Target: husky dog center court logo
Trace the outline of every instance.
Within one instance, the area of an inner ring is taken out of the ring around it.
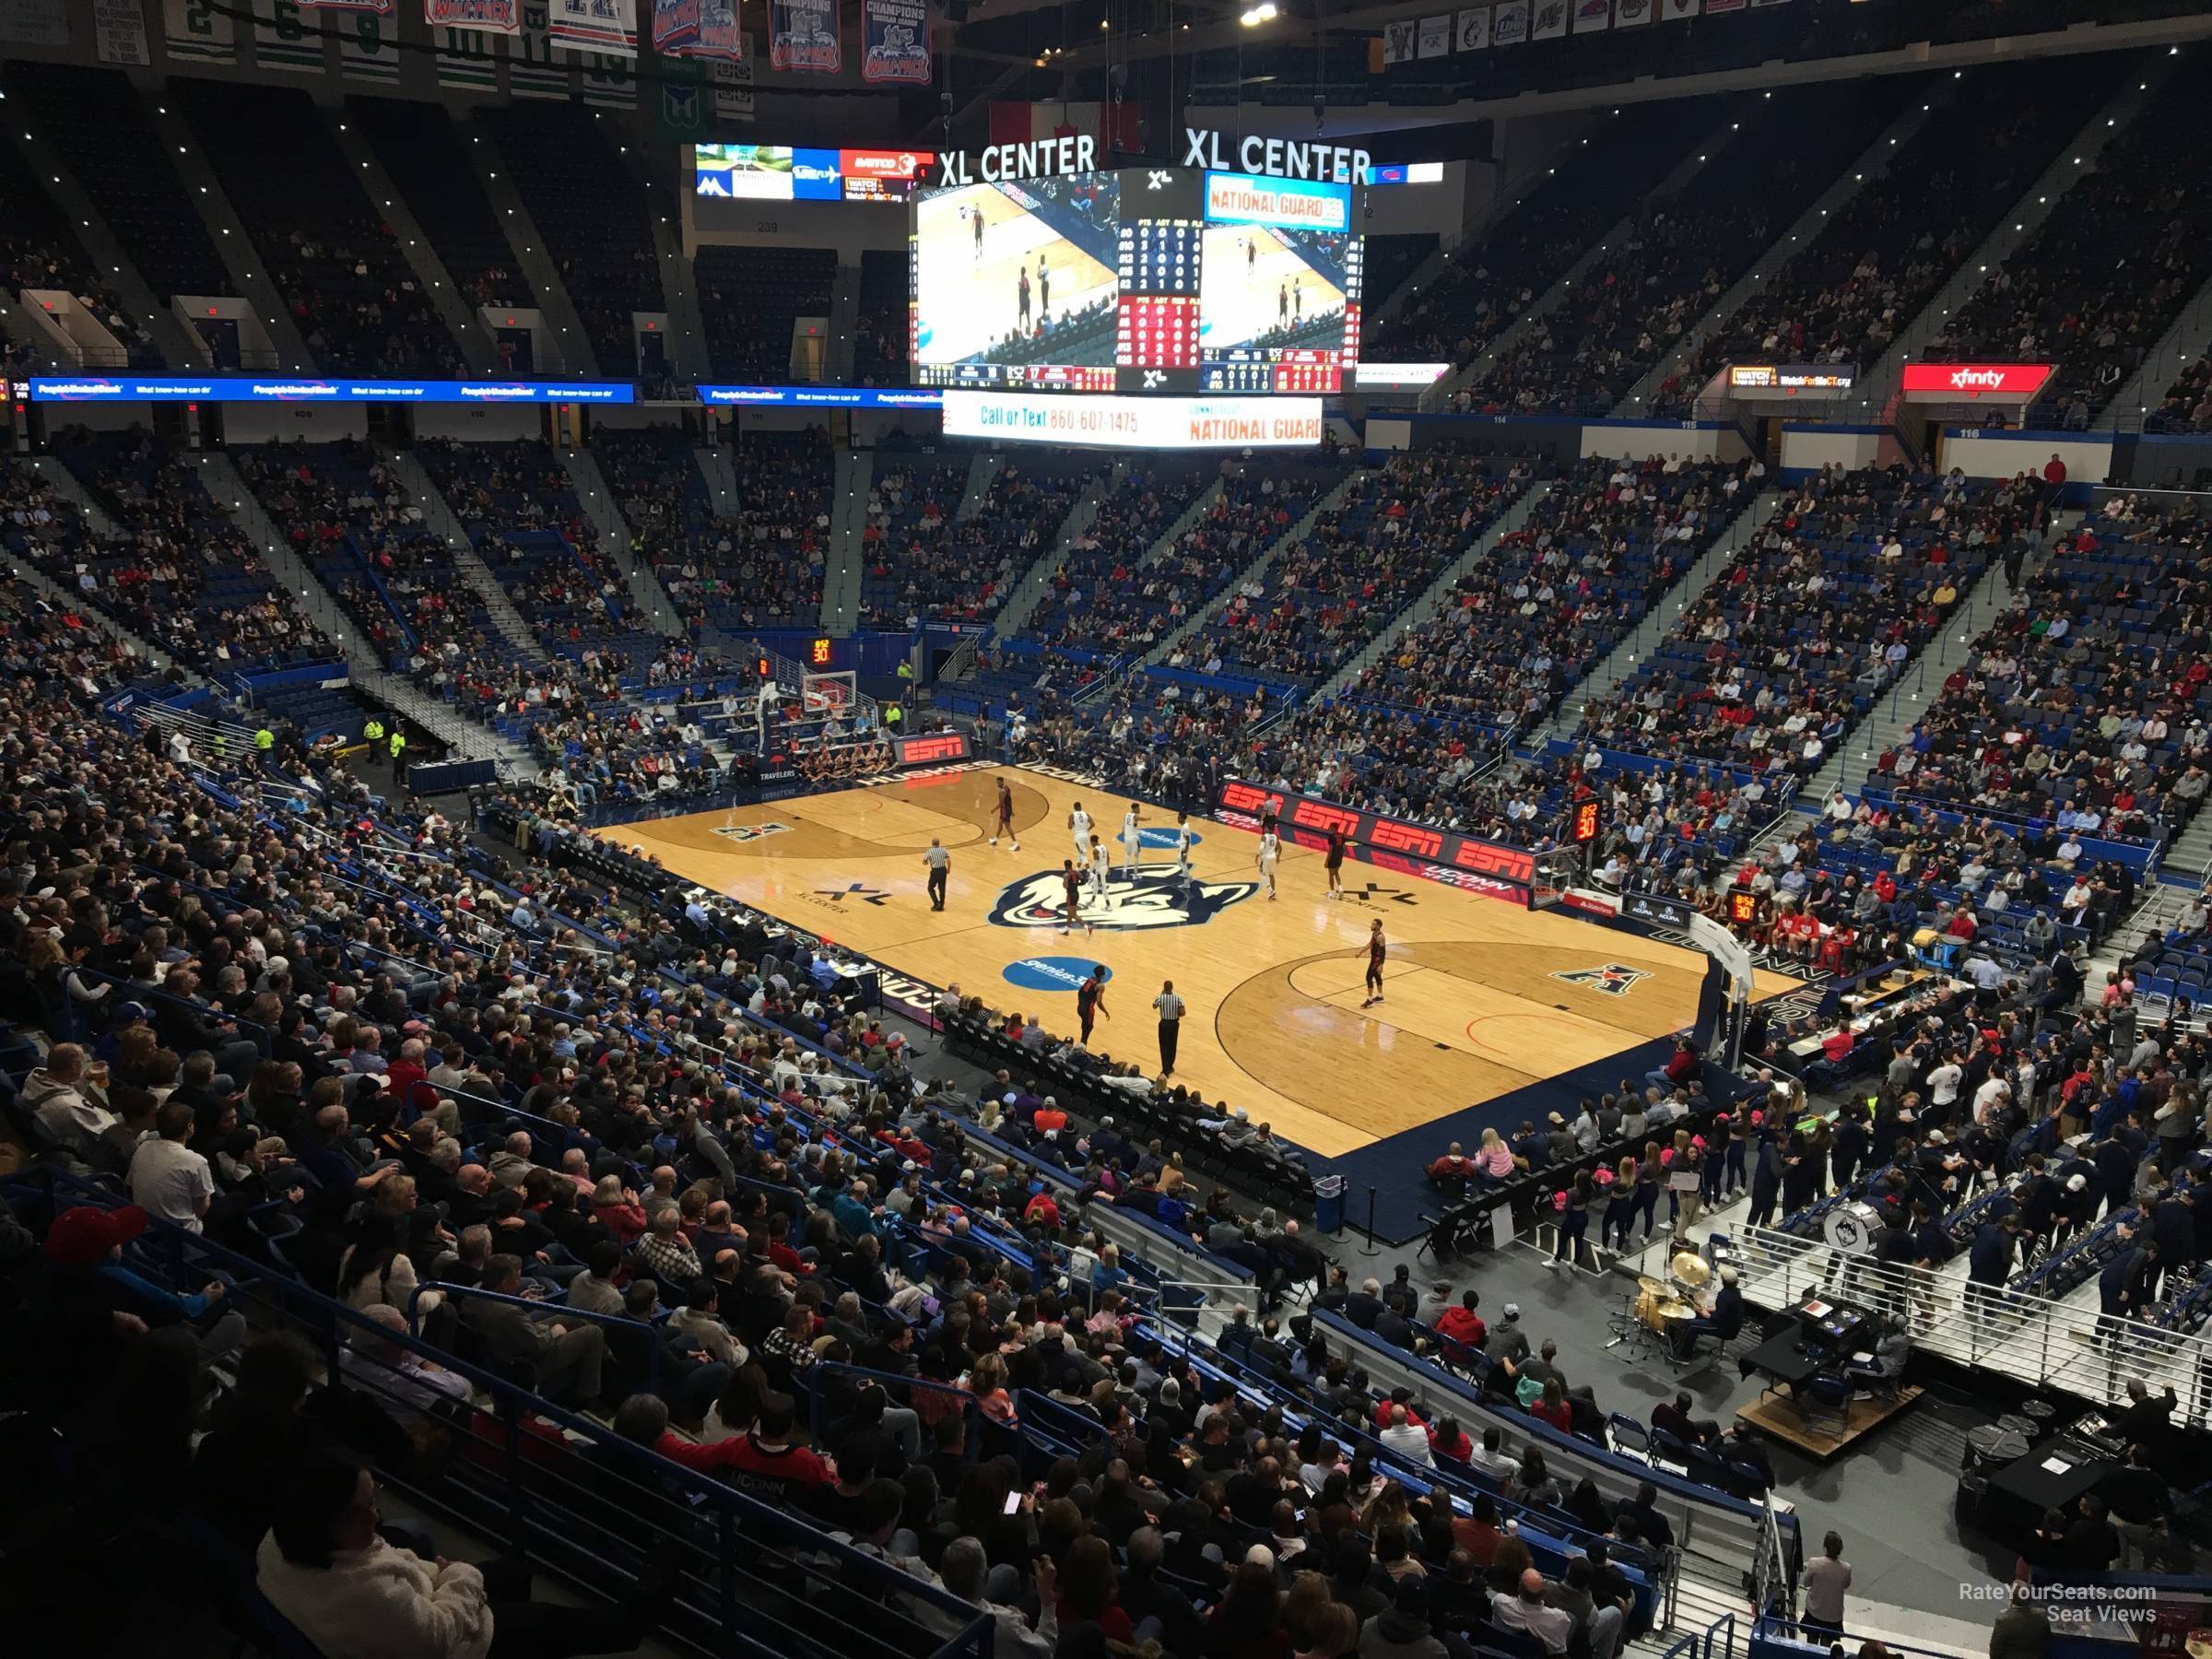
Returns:
[[[1259,890],[1257,882],[1186,879],[1171,870],[1143,871],[1134,879],[1112,878],[1103,904],[1091,896],[1087,879],[1078,912],[1081,919],[1100,929],[1135,930],[1205,924],[1229,906],[1250,899]],[[1065,923],[1065,889],[1061,872],[1050,869],[1008,885],[1000,894],[988,918],[995,925],[1053,929]]]
[[[759,840],[773,834],[787,832],[791,827],[787,824],[771,821],[759,824],[722,827],[713,830],[714,834],[743,843]]]
[[[1586,986],[1604,994],[1616,997],[1626,996],[1636,983],[1652,975],[1647,971],[1616,963],[1608,963],[1599,967],[1568,971],[1554,972],[1549,977],[1568,982]]]

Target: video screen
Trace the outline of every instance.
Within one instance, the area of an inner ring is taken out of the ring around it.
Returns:
[[[1050,386],[1074,390],[1112,391],[1116,384],[1120,182],[1113,173],[1096,172],[1067,177],[964,185],[922,193],[917,201],[912,239],[912,361],[919,384],[964,386]]]
[[[1201,383],[1207,391],[1341,391],[1343,370],[1357,358],[1362,239],[1350,232],[1350,191],[1342,185],[1208,173],[1199,272]]]
[[[701,144],[694,147],[695,194],[703,197],[744,200],[905,201],[935,159],[929,151],[835,149],[745,144]]]

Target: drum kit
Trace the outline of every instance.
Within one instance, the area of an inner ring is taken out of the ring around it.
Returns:
[[[1668,1264],[1665,1279],[1644,1275],[1638,1277],[1636,1293],[1610,1321],[1611,1338],[1606,1346],[1609,1349],[1629,1342],[1641,1352],[1672,1352],[1674,1332],[1700,1312],[1712,1275],[1712,1265],[1693,1251],[1677,1252]]]

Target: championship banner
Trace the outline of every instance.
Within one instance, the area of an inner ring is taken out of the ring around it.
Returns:
[[[253,0],[255,64],[261,68],[298,73],[321,73],[324,66],[324,41],[319,29],[310,29],[301,19],[296,0]]]
[[[1450,14],[1420,18],[1418,29],[1418,55],[1423,59],[1446,55],[1451,50],[1453,19]]]
[[[1411,18],[1386,23],[1382,41],[1382,60],[1386,65],[1413,61],[1417,48],[1417,25]]]
[[[1612,0],[1576,0],[1572,29],[1577,34],[1601,31],[1610,27]]]
[[[171,60],[229,65],[237,62],[234,19],[227,13],[215,10],[212,0],[164,0],[164,34],[166,53]]]
[[[770,58],[773,69],[833,74],[841,72],[841,45],[836,0],[771,0]]]
[[[1570,11],[1569,0],[1535,0],[1530,23],[1530,39],[1535,40],[1562,38],[1568,33]]]
[[[1651,22],[1655,15],[1655,0],[1615,0],[1613,26],[1618,29],[1638,26]]]
[[[1491,9],[1488,5],[1461,10],[1457,18],[1456,51],[1464,53],[1486,50],[1490,43]]]
[[[1523,43],[1529,40],[1530,14],[1530,0],[1500,0],[1493,9],[1491,43],[1500,46]]]
[[[400,77],[396,19],[372,11],[356,10],[336,28],[341,76],[385,85],[396,85]]]
[[[863,0],[863,80],[871,83],[927,85],[933,76],[927,0]]]
[[[92,18],[97,59],[101,63],[142,66],[149,65],[148,34],[142,0],[93,0]]]
[[[1688,19],[1697,17],[1700,7],[1700,0],[1660,0],[1662,19],[1670,21]]]
[[[1527,906],[1533,903],[1535,877],[1535,857],[1528,850],[1412,823],[1248,781],[1232,779],[1220,784],[1218,814],[1230,823],[1253,823],[1273,812],[1281,840],[1314,851],[1325,849],[1330,830],[1337,830],[1347,843],[1367,850],[1371,861],[1386,867],[1428,866],[1409,873],[1428,875],[1468,890]]]
[[[661,56],[732,60],[745,58],[748,49],[738,18],[737,0],[653,0],[653,38],[655,53]]]
[[[555,43],[576,51],[635,57],[636,46],[634,0],[550,0],[548,14],[549,36]]]
[[[521,0],[424,0],[426,22],[435,29],[451,29],[498,35],[513,36],[522,33]]]

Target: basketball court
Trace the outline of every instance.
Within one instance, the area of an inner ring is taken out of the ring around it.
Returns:
[[[1093,1047],[1158,1070],[1157,1021],[1149,1004],[1170,978],[1187,1003],[1175,1080],[1239,1107],[1311,1153],[1337,1159],[1473,1110],[1505,1129],[1642,1073],[1665,1059],[1664,1040],[1695,1021],[1704,957],[1553,909],[1535,910],[1347,859],[1343,901],[1328,900],[1322,855],[1286,844],[1272,902],[1260,886],[1253,833],[1200,819],[1190,881],[1176,873],[1170,813],[1144,806],[1145,860],[1135,879],[1124,878],[1118,841],[1129,800],[1020,768],[980,767],[750,807],[650,820],[597,830],[602,838],[657,856],[671,872],[833,939],[932,986],[954,984],[999,1009],[1036,1014],[1048,1032],[1075,1034],[1075,988],[1095,961],[1112,974]],[[1107,903],[1084,905],[1095,932],[1061,932],[1061,862],[1074,853],[1065,820],[1079,799],[1116,860]],[[1366,937],[1380,915],[1389,945],[1384,1002],[1362,1009]],[[935,835],[952,853],[946,912],[929,909],[922,853]],[[999,777],[1009,780],[1021,850],[987,845]],[[1793,990],[1799,981],[1760,971],[1760,997]]]

